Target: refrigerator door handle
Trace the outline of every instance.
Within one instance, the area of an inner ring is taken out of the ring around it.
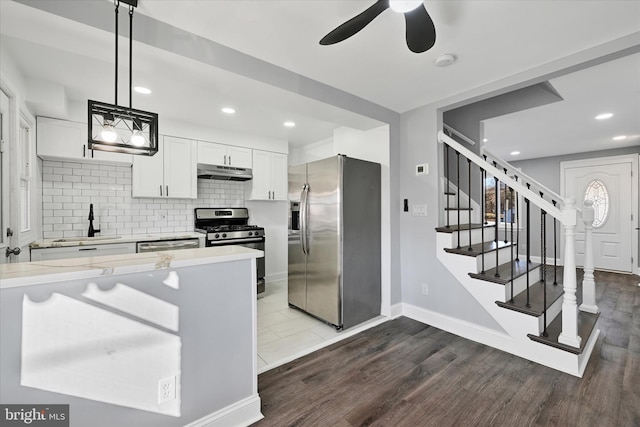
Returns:
[[[309,188],[308,184],[304,184],[302,188],[301,195],[300,218],[300,241],[302,248],[303,253],[307,256],[308,252],[307,225],[308,216],[307,212],[308,206],[307,202],[308,196],[308,192]]]

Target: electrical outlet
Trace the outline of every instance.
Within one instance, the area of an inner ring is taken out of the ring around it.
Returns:
[[[422,294],[424,295],[428,295],[429,293],[429,289],[428,284],[424,283],[422,285]]]
[[[166,221],[167,217],[167,212],[165,211],[157,211],[156,214],[156,220],[159,221]]]
[[[159,380],[158,385],[158,402],[159,404],[176,399],[176,375],[168,377]]]

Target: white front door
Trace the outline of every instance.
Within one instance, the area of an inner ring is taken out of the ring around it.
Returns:
[[[625,272],[632,272],[633,268],[634,218],[634,212],[637,208],[637,186],[633,181],[632,170],[637,167],[637,156],[617,156],[613,157],[565,162],[561,163],[563,183],[563,197],[575,196],[577,208],[581,209],[586,198],[594,200],[595,217],[593,231],[594,268],[598,269]],[[579,218],[576,230],[576,264],[580,266],[584,265],[584,244],[585,238],[584,225]]]

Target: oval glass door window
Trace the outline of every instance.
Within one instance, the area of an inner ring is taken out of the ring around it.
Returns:
[[[604,183],[598,180],[593,180],[588,186],[586,190],[584,200],[593,200],[594,216],[593,227],[598,228],[602,226],[607,219],[609,206],[609,195]]]

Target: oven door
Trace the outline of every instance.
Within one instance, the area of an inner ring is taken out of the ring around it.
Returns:
[[[248,238],[246,239],[232,239],[220,241],[213,241],[207,240],[206,246],[210,247],[219,246],[238,245],[252,249],[261,250],[264,254],[265,248],[265,238],[256,238],[254,239]],[[265,278],[265,260],[264,255],[256,259],[257,269],[257,277],[258,281]]]

